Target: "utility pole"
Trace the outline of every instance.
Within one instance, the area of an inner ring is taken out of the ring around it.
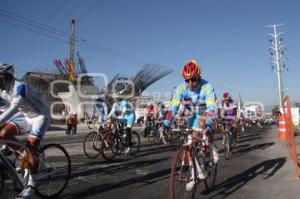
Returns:
[[[74,52],[75,46],[74,48],[75,44],[75,21],[76,20],[72,19],[71,24],[70,42],[70,57],[69,74],[69,81],[74,82],[75,78],[74,77]]]
[[[271,57],[271,61],[270,63],[272,68],[275,72],[277,76],[278,89],[279,103],[279,108],[282,109],[283,107],[283,100],[284,92],[283,87],[281,74],[284,70],[286,66],[285,64],[286,60],[286,59],[283,58],[283,55],[286,49],[281,43],[283,39],[282,35],[285,34],[282,32],[278,33],[277,31],[277,27],[285,24],[278,24],[276,25],[270,25],[266,26],[269,27],[273,28],[273,34],[268,34],[270,43],[271,43],[271,47],[269,48]]]

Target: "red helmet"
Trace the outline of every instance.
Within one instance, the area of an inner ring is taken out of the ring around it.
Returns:
[[[181,74],[184,79],[189,79],[199,77],[201,72],[200,69],[200,67],[198,63],[194,60],[191,60],[189,61],[184,65],[182,69]]]
[[[223,100],[227,100],[226,99],[230,100],[231,99],[231,95],[227,92],[226,92],[224,93],[223,94]]]

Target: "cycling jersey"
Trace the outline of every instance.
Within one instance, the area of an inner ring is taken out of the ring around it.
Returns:
[[[91,121],[95,116],[95,114],[98,110],[99,111],[99,115],[98,120],[99,123],[103,123],[107,118],[108,112],[108,107],[106,103],[105,102],[101,102],[103,103],[95,104],[93,106],[93,110],[91,114],[90,113],[90,117]]]
[[[216,97],[215,91],[214,90],[210,83],[209,83],[205,80],[201,79],[197,88],[191,91],[185,83],[178,86],[176,89],[171,102],[172,107],[171,108],[171,118],[174,118],[178,111],[180,103],[184,101],[184,99],[188,98],[191,102],[193,105],[192,109],[193,113],[193,115],[190,120],[190,124],[193,129],[196,130],[200,130],[202,129],[199,124],[200,116],[204,113],[206,112],[212,118],[213,118],[217,110]],[[165,122],[164,121],[165,125],[170,125],[170,119],[169,122]],[[212,122],[209,121],[207,124]]]
[[[221,116],[226,120],[232,120],[236,119],[237,113],[237,103],[233,100],[231,100],[227,106],[223,100],[219,107],[221,111]]]
[[[46,131],[49,125],[51,120],[49,108],[47,104],[42,100],[40,94],[30,86],[20,81],[14,80],[10,86],[5,92],[1,92],[1,97],[6,97],[10,103],[10,105],[8,109],[0,115],[0,122],[4,122],[9,120],[15,114],[19,111],[25,116],[25,119],[28,124],[31,125],[31,130],[30,135],[41,139]]]
[[[108,115],[107,118],[109,118],[113,116],[121,119],[125,123],[127,124],[127,127],[132,127],[135,121],[135,110],[134,112],[132,105],[131,107],[127,100],[123,100],[120,102],[115,102],[112,107],[112,109]],[[118,111],[120,114],[120,116],[117,115]]]
[[[158,112],[159,115],[159,119],[163,119],[164,120],[165,119],[168,112],[167,108],[160,108]]]
[[[146,113],[145,121],[149,118],[153,117],[153,119],[157,119],[158,115],[157,109],[154,107],[152,108],[147,108]]]

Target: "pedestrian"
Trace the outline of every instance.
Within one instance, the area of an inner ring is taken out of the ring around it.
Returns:
[[[77,115],[75,112],[71,112],[67,117],[67,126],[66,135],[75,134],[77,133],[77,126],[78,122]]]

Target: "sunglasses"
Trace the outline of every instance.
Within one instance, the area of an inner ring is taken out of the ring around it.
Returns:
[[[198,78],[193,78],[189,79],[186,79],[185,82],[188,83],[193,82],[191,83],[198,81]]]

